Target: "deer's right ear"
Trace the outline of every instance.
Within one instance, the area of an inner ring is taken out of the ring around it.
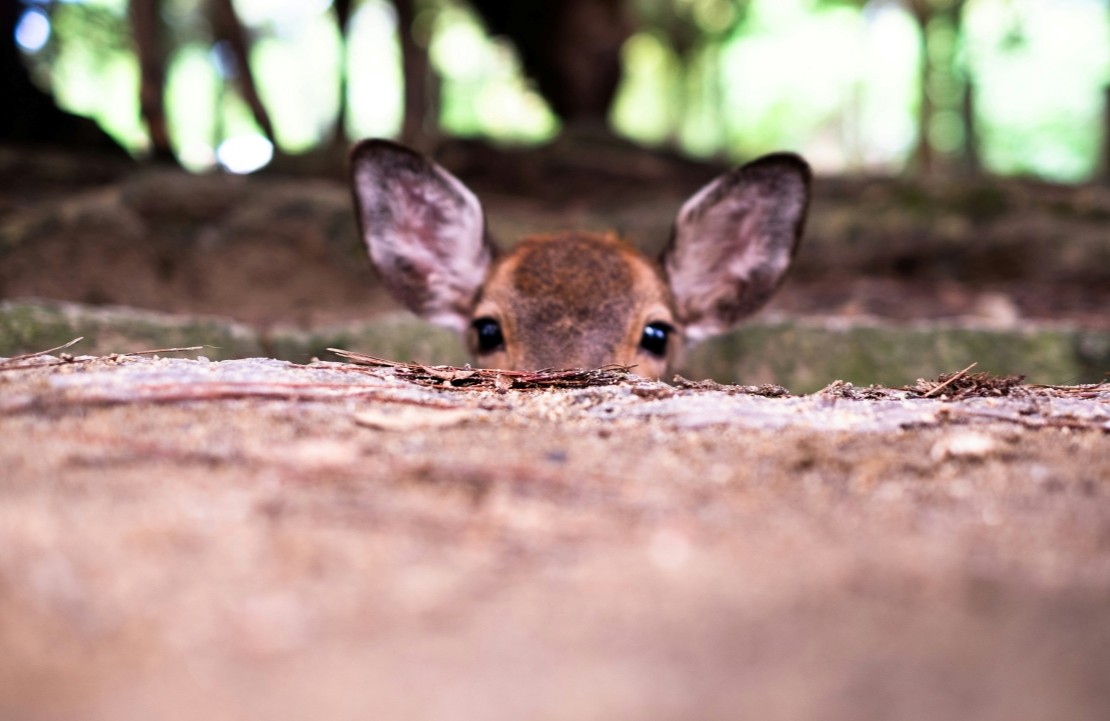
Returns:
[[[467,328],[474,299],[487,274],[495,252],[486,235],[483,211],[476,197],[459,180],[438,165],[407,148],[388,141],[374,139],[360,142],[351,153],[351,181],[360,231],[372,259],[393,296],[416,313],[429,321],[462,331]]]
[[[687,339],[695,342],[729,329],[762,306],[780,285],[800,242],[809,201],[811,172],[807,163],[798,156],[787,153],[771,154],[720,176],[688,200],[679,212],[672,241],[662,256],[662,262]]]

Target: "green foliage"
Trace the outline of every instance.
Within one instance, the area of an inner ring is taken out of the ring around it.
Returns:
[[[973,83],[975,132],[986,169],[1003,173],[1027,173],[1060,180],[1083,180],[1096,172],[1110,71],[1106,0],[627,0],[638,29],[624,47],[625,77],[610,117],[616,132],[646,144],[675,146],[690,154],[739,158],[785,147],[806,152],[822,170],[900,170],[908,164],[919,132],[926,132],[940,154],[959,154],[969,139],[959,113],[966,81]],[[340,68],[349,74],[349,127],[353,135],[391,135],[400,127],[402,83],[395,13],[389,0],[365,0],[357,5],[346,55],[326,3],[274,3],[269,0],[238,0],[236,6],[255,41],[252,63],[264,101],[271,110],[280,146],[297,153],[328,142],[337,111]],[[459,0],[428,0],[422,4],[418,21],[439,80],[440,128],[449,133],[531,143],[550,140],[560,130],[557,119],[521,72],[515,49],[489,36],[470,10]],[[127,146],[140,151],[147,142],[138,114],[138,73],[131,47],[125,0],[92,0],[52,5],[53,40],[31,60],[35,73],[68,109],[93,116]],[[232,91],[225,91],[209,52],[211,37],[198,0],[166,0],[164,12],[174,50],[168,81],[168,107],[178,148],[189,148],[196,168],[212,161],[210,148],[229,134],[258,132]],[[928,58],[935,66],[927,92],[937,108],[924,130],[918,129],[922,36],[909,7],[934,13],[928,25]]]
[[[558,130],[558,120],[523,74],[515,50],[503,41],[490,39],[478,20],[468,9],[458,5],[446,4],[431,29],[429,49],[432,61],[442,81],[441,95],[442,107],[440,122],[443,129],[451,133],[464,136],[485,135],[505,142],[532,143],[550,140]]]

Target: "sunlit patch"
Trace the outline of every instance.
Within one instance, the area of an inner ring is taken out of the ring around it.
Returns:
[[[51,24],[47,15],[41,10],[37,8],[32,8],[24,12],[15,29],[15,40],[21,49],[29,53],[36,53],[45,46],[51,36]]]
[[[349,137],[395,137],[400,130],[402,115],[402,89],[403,81],[394,7],[382,0],[363,0],[352,17],[347,43],[345,62],[349,72],[347,94],[349,104],[347,116]],[[296,100],[298,113],[304,101],[299,96]]]
[[[327,12],[333,4],[332,0],[237,0],[234,5],[243,22],[248,26],[259,26],[272,25],[279,34],[286,35],[295,34],[303,30],[306,22]]]
[[[273,144],[262,135],[253,134],[238,136],[226,139],[218,147],[216,151],[216,157],[221,167],[230,172],[238,174],[246,174],[256,171],[269,163],[273,156]]]
[[[206,143],[200,142],[190,142],[182,145],[178,150],[177,157],[183,167],[194,172],[201,172],[212,169],[216,164],[217,159],[212,147]]]
[[[441,93],[443,112],[440,118],[441,126],[450,132],[463,135],[484,134],[518,142],[540,142],[552,138],[558,130],[558,120],[540,95],[533,90],[525,78],[516,51],[506,42],[490,38],[479,19],[470,12],[457,8],[453,11],[441,13],[435,22],[429,47],[430,59],[442,77]]]

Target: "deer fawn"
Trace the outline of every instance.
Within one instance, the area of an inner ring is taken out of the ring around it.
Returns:
[[[725,331],[761,307],[780,285],[801,238],[809,199],[810,169],[803,159],[793,154],[772,154],[721,175],[690,198],[679,211],[670,243],[655,262],[614,234],[571,231],[523,238],[510,252],[499,251],[489,239],[480,202],[456,177],[416,152],[385,140],[362,141],[352,152],[352,183],[360,230],[373,261],[394,297],[426,320],[464,332],[471,352],[482,366],[507,369],[584,368],[613,364],[632,365],[641,376],[660,377],[674,362],[682,346]]]

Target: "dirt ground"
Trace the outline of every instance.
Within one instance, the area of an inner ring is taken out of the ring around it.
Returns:
[[[467,390],[415,385],[389,370],[338,364],[109,358],[60,363],[43,357],[0,366],[0,718],[23,719],[606,719],[1110,719],[1110,387],[1036,388],[1007,385],[953,401],[956,383],[931,394],[831,386],[809,397],[779,396],[773,388],[683,387],[627,379],[614,385],[551,390]]]

